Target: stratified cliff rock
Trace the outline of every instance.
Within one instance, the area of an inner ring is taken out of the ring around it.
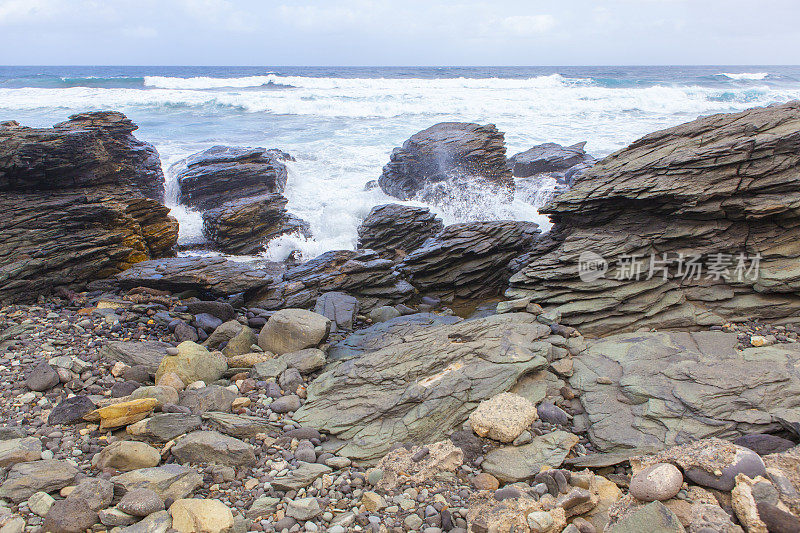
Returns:
[[[787,104],[701,118],[690,123],[650,134],[603,160],[578,177],[571,188],[542,210],[550,214],[555,226],[533,251],[512,263],[518,271],[512,278],[508,296],[529,296],[542,305],[559,307],[565,324],[578,326],[584,334],[603,334],[646,327],[667,328],[690,328],[748,319],[797,320],[800,303],[800,101]],[[579,262],[585,267],[579,275]]]
[[[203,230],[206,237],[220,250],[227,253],[249,255],[263,251],[266,243],[279,236],[297,232],[310,238],[309,224],[286,211],[287,200],[283,195],[275,193],[240,199],[226,202],[219,207],[203,213]]]
[[[130,135],[137,127],[120,112],[96,112],[76,115],[52,128],[29,128],[12,121],[0,124],[0,234],[0,301],[34,300],[38,295],[59,287],[78,288],[92,280],[110,276],[146,259],[173,255],[178,233],[178,222],[168,215],[169,209],[163,206],[164,180],[157,153],[154,148]]]
[[[374,250],[384,257],[391,259],[404,256],[421,245],[426,239],[435,235],[443,229],[443,222],[426,208],[408,206],[397,204],[387,204],[374,207],[370,212],[358,229],[359,240],[358,244],[359,248]]]
[[[514,187],[513,178],[506,162],[506,151],[503,134],[492,124],[482,125],[467,123],[447,122],[434,125],[411,136],[402,146],[393,150],[390,159],[378,181],[379,186],[386,194],[404,200],[409,200],[420,194],[426,196],[424,188],[432,184],[454,180],[460,183],[478,181],[490,188],[512,192]]]
[[[179,165],[185,167],[176,174],[179,187],[179,203],[202,210],[221,207],[223,203],[243,198],[283,192],[287,181],[287,169],[283,162],[292,159],[289,155],[274,149],[216,146],[189,157]]]
[[[539,232],[537,224],[531,222],[511,221],[488,221],[454,224],[446,227],[439,233],[425,241],[423,245],[409,254],[397,268],[423,294],[439,296],[446,301],[497,296],[504,290],[511,274],[507,267],[511,259],[531,248]]]

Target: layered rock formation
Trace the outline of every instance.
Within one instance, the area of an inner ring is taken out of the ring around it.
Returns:
[[[531,248],[539,231],[536,223],[509,221],[489,221],[456,224],[448,226],[406,257],[398,268],[416,288],[425,294],[438,296],[447,301],[494,296],[502,292],[511,273],[506,267],[511,259]]]
[[[281,194],[275,193],[239,199],[223,203],[220,207],[203,212],[203,230],[206,237],[218,249],[227,253],[245,255],[255,254],[263,250],[267,242],[282,235],[298,232],[310,238],[309,224],[295,216],[286,212],[287,199]]]
[[[565,324],[579,326],[583,334],[602,334],[651,326],[661,328],[697,327],[757,317],[775,320],[795,320],[800,310],[800,262],[800,236],[797,229],[800,218],[800,102],[751,110],[742,113],[714,115],[646,136],[605,159],[578,177],[572,188],[543,210],[551,215],[555,228],[538,243],[535,251],[517,260],[508,296],[529,296],[542,305],[559,307]]]
[[[383,256],[392,259],[403,257],[413,250],[417,248],[428,238],[440,232],[444,227],[442,221],[426,208],[415,207],[396,204],[387,204],[374,207],[358,228],[359,248],[374,250]]]
[[[427,185],[450,180],[463,181],[481,181],[494,188],[513,191],[513,179],[506,163],[506,153],[503,134],[492,124],[482,125],[467,123],[446,122],[434,125],[413,135],[399,148],[395,148],[378,181],[381,188],[385,193],[403,200],[409,200],[422,193]]]
[[[379,257],[374,251],[345,251],[328,252],[286,271],[281,279],[260,291],[247,301],[249,305],[265,309],[277,309],[289,307],[310,308],[314,306],[318,297],[325,293],[334,291],[346,293],[357,298],[363,311],[368,311],[377,306],[400,303],[406,300],[412,295],[414,288],[400,277],[393,269],[393,262]]]
[[[186,257],[144,261],[116,276],[116,281],[122,288],[149,287],[154,289],[179,291],[200,288],[218,296],[224,296],[261,289],[279,279],[285,267],[281,264],[264,262],[257,264],[253,264],[228,260],[222,257]]]
[[[545,368],[551,345],[537,340],[549,334],[550,328],[536,322],[536,316],[523,313],[505,315],[418,330],[404,338],[402,342],[349,359],[321,375],[309,385],[307,402],[293,417],[298,423],[322,430],[349,441],[339,453],[352,458],[375,460],[387,453],[394,443],[430,443],[443,438],[462,423],[479,402],[511,388],[521,376]]]
[[[0,125],[0,230],[4,238],[0,246],[0,300],[13,301],[35,299],[37,295],[59,287],[80,288],[91,280],[110,276],[140,261],[174,254],[173,249],[177,241],[178,225],[163,205],[164,181],[156,149],[130,135],[137,127],[120,112],[96,112],[76,115],[52,128],[28,128],[11,121]]]
[[[287,170],[282,161],[291,160],[291,156],[278,150],[269,150],[262,148],[246,148],[219,146],[214,146],[179,163],[178,168],[183,167],[176,175],[180,190],[179,203],[202,210],[217,208],[226,202],[243,198],[283,192],[287,179]]]
[[[594,164],[595,159],[584,151],[586,141],[567,147],[554,143],[546,143],[535,146],[508,159],[508,163],[512,171],[514,177],[524,178],[540,174],[548,174],[566,181],[577,172],[584,170]]]
[[[590,344],[589,349],[573,359],[574,373],[569,381],[572,387],[581,393],[579,397],[585,412],[576,423],[577,429],[586,429],[594,447],[603,452],[657,449],[710,437],[731,439],[750,433],[765,433],[778,430],[785,424],[800,422],[800,409],[796,400],[800,392],[800,374],[796,371],[800,360],[800,349],[791,343],[736,351],[737,334],[717,332],[676,333],[629,333],[611,336]]]
[[[126,187],[137,192],[142,196],[164,202],[164,180],[158,153],[152,145],[138,140],[131,134],[138,127],[120,112],[89,112],[70,116],[68,121],[56,124],[51,128],[33,128],[21,126],[15,121],[0,123],[0,191],[44,191],[69,190],[102,186]]]

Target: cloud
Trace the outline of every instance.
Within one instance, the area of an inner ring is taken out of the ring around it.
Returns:
[[[134,27],[125,27],[121,29],[121,33],[126,36],[139,39],[148,39],[157,37],[158,32],[155,28],[144,26],[136,26]]]
[[[13,23],[28,21],[32,19],[37,20],[52,17],[62,6],[57,2],[49,0],[5,0],[0,2],[0,24]]]
[[[312,5],[281,5],[278,9],[278,13],[283,22],[298,29],[306,31],[325,31],[338,30],[348,27],[353,27],[363,23],[367,16],[363,10],[351,6],[345,7],[328,7]]]
[[[501,27],[507,32],[516,36],[531,36],[545,33],[552,29],[556,26],[556,19],[551,15],[545,13],[540,15],[518,15],[506,17],[500,21]]]
[[[196,20],[217,29],[221,29],[232,32],[252,33],[258,29],[258,22],[254,14],[238,9],[230,0],[181,0],[180,4],[184,12]]]

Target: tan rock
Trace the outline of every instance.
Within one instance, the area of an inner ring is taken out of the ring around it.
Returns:
[[[425,446],[418,446],[411,449],[401,448],[394,450],[381,459],[376,468],[381,470],[383,474],[376,487],[385,490],[390,490],[406,482],[420,484],[444,473],[453,473],[463,462],[463,454],[462,450],[454,446],[451,441],[445,440]],[[422,448],[428,448],[428,453],[421,458],[415,461],[415,454],[421,453]]]
[[[88,421],[100,421],[100,430],[111,429],[128,425],[142,420],[151,414],[154,408],[160,404],[158,400],[151,398],[144,398],[142,399],[130,400],[100,408],[85,415],[84,419]]]
[[[157,382],[166,372],[174,372],[179,376],[183,383],[188,384],[198,381],[202,381],[207,384],[211,383],[220,379],[228,367],[224,355],[220,352],[211,352],[205,347],[191,341],[185,341],[177,346],[178,354],[173,356],[164,356],[155,375]]]
[[[492,491],[499,488],[499,481],[494,476],[490,474],[485,472],[481,472],[472,479],[472,484],[475,489],[480,490],[488,490]]]
[[[274,354],[267,352],[251,352],[249,353],[227,357],[227,363],[229,368],[251,368],[257,364],[275,358]]]
[[[367,511],[372,512],[376,512],[386,507],[386,502],[384,498],[380,495],[372,491],[368,491],[363,493],[361,500],[361,503]]]
[[[598,531],[602,531],[609,522],[608,513],[609,509],[618,501],[622,498],[623,494],[617,485],[603,476],[595,475],[591,475],[589,483],[589,490],[597,501],[594,507],[589,511],[583,515],[583,518],[593,524]]]
[[[537,419],[537,409],[528,399],[513,393],[502,393],[480,403],[477,409],[471,413],[469,419],[472,429],[478,436],[485,437],[502,442],[512,442]]]
[[[252,399],[245,397],[238,397],[233,400],[231,407],[234,410],[242,408],[249,407],[252,403]]]
[[[187,498],[177,500],[170,506],[169,511],[172,517],[172,528],[181,533],[223,533],[233,527],[234,521],[232,511],[219,500]]]
[[[97,464],[98,468],[113,468],[122,471],[128,471],[157,466],[161,460],[161,455],[159,451],[145,443],[137,441],[115,441],[110,444],[101,450]]]
[[[280,355],[319,345],[328,335],[331,325],[331,321],[323,315],[302,309],[282,309],[273,314],[262,329],[258,337],[258,345],[266,351]]]
[[[760,476],[751,479],[743,474],[736,475],[736,484],[734,488],[731,492],[732,504],[734,511],[740,522],[748,533],[769,533],[766,525],[760,518],[757,509],[757,505],[751,490],[754,485],[759,482],[770,482]]]
[[[173,388],[178,391],[182,391],[185,387],[183,380],[174,372],[165,372],[156,380],[156,384],[162,386],[168,386]]]

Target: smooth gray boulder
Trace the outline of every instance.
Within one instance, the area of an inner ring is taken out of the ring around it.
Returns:
[[[216,431],[196,431],[180,439],[171,450],[172,454],[182,463],[213,463],[232,466],[253,466],[256,462],[254,451],[252,446],[238,439],[220,433]]]
[[[541,469],[545,465],[554,468],[560,467],[570,450],[578,441],[578,437],[565,431],[555,431],[535,438],[528,444],[520,446],[503,446],[492,450],[486,454],[485,459],[481,466],[484,471],[491,474],[504,483],[512,483],[533,478]]]
[[[177,464],[167,464],[159,467],[145,468],[131,471],[112,477],[111,480],[122,493],[141,488],[151,489],[163,499],[179,499],[187,496],[203,483],[203,477],[192,468]]]
[[[119,361],[131,366],[141,365],[147,368],[148,372],[155,373],[166,354],[166,349],[173,346],[169,343],[158,341],[111,341],[101,348],[100,353],[106,360],[114,362]]]
[[[781,428],[780,421],[800,421],[800,411],[796,399],[800,393],[800,348],[791,343],[736,351],[736,334],[719,332],[669,333],[629,333],[610,336],[591,343],[587,351],[573,358],[573,376],[569,378],[570,385],[578,391],[585,414],[576,416],[587,429],[589,437],[595,447],[601,452],[622,452],[632,449],[659,449],[707,437],[731,439],[750,433],[769,432]]]
[[[307,402],[292,417],[303,426],[315,428],[349,441],[338,453],[343,456],[364,460],[375,460],[386,454],[394,443],[405,442],[420,444],[441,440],[463,422],[480,401],[509,390],[522,375],[545,369],[552,345],[538,340],[549,334],[549,329],[536,321],[536,316],[524,313],[512,313],[420,330],[406,337],[403,343],[366,353],[337,365],[320,376],[309,385]]]
[[[11,467],[5,480],[0,487],[0,498],[5,498],[17,503],[25,500],[35,493],[40,491],[49,493],[59,490],[73,482],[80,470],[70,462],[59,460],[52,459],[19,463]]]

